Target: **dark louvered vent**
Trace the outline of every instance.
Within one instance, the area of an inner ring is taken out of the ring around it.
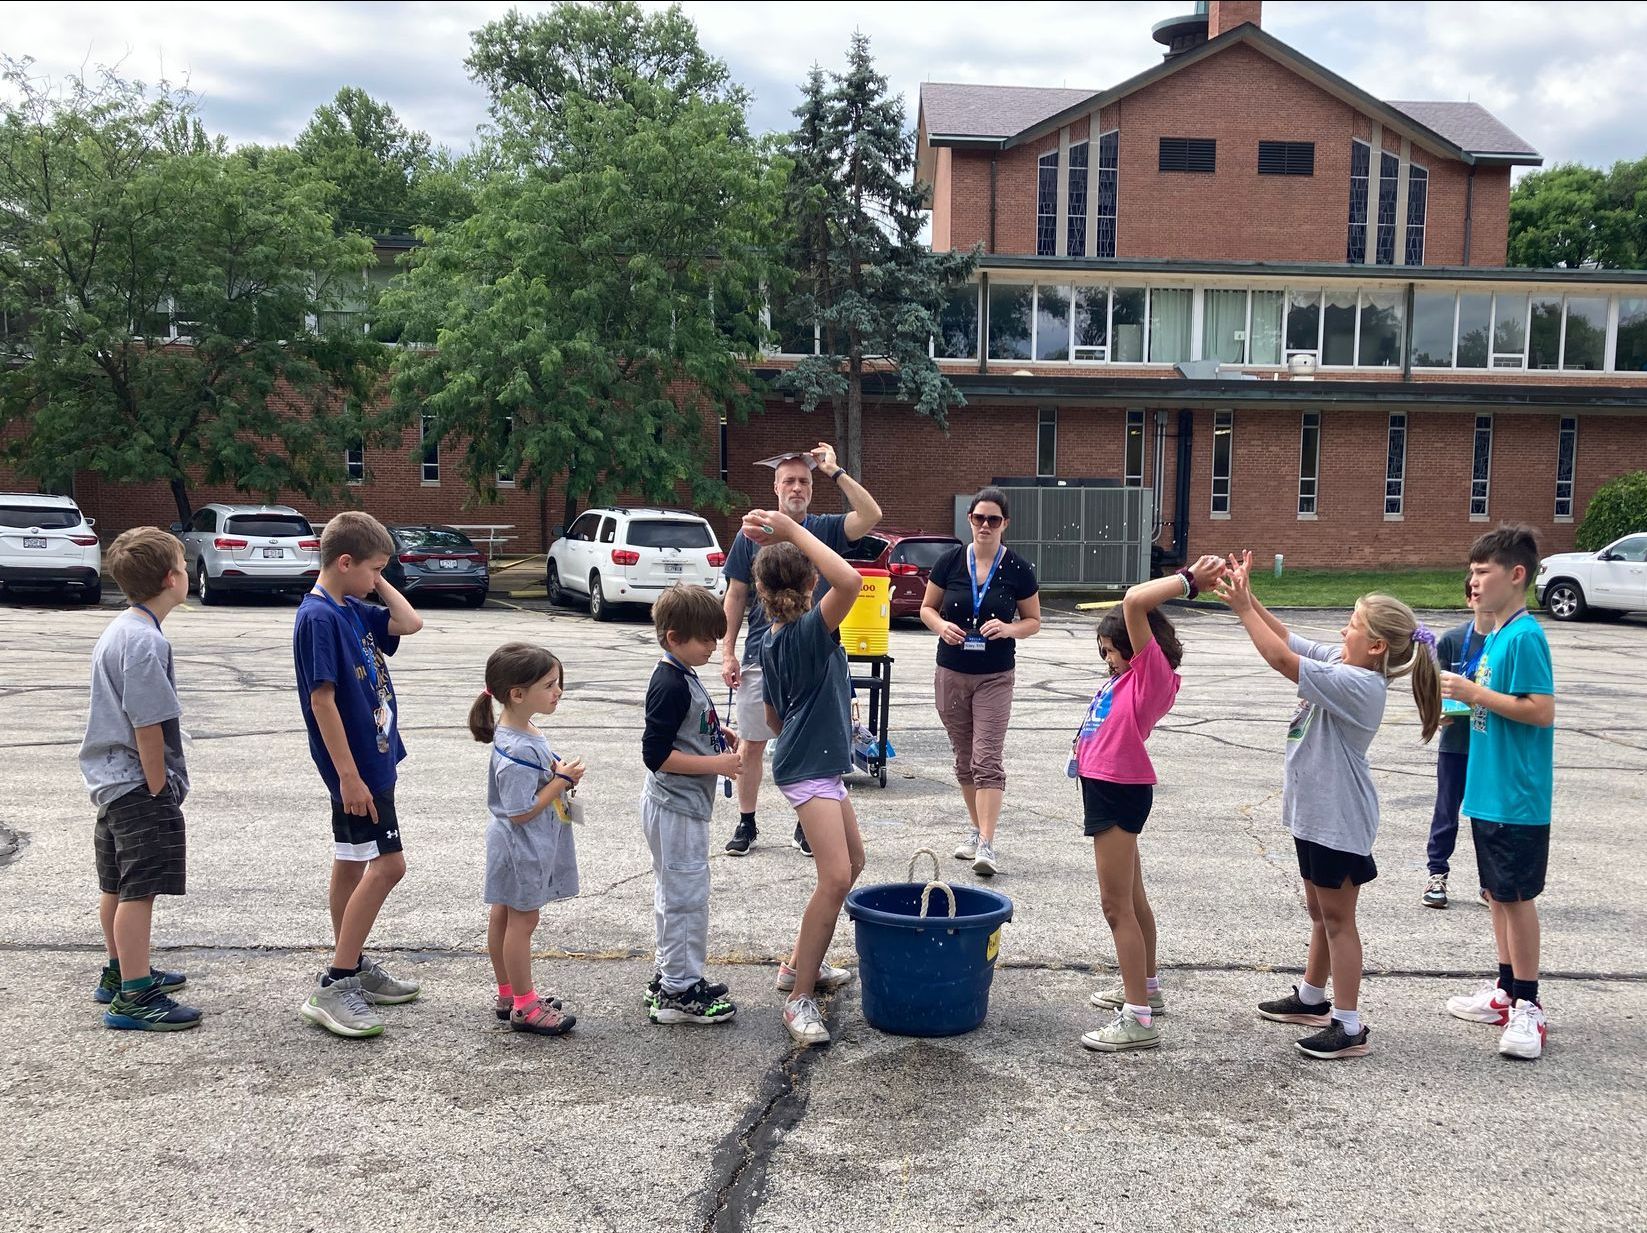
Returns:
[[[1216,140],[1211,138],[1176,138],[1162,137],[1159,144],[1159,170],[1163,172],[1197,172],[1210,173],[1215,171]]]
[[[1260,141],[1258,147],[1258,174],[1266,175],[1314,176],[1314,142]]]

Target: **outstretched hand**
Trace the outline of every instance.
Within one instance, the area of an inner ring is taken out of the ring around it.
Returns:
[[[755,509],[745,515],[740,528],[745,537],[760,546],[791,539],[797,523],[781,510],[765,510]]]
[[[1226,558],[1211,554],[1202,556],[1189,567],[1197,590],[1201,592],[1209,592],[1213,590],[1227,568]]]
[[[1250,576],[1252,555],[1250,550],[1239,554],[1232,554],[1225,563],[1225,570],[1215,586],[1214,593],[1231,607],[1238,612],[1251,607],[1254,602],[1250,586]]]

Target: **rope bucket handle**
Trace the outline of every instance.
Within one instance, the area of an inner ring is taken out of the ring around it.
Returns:
[[[920,916],[924,918],[928,917],[930,896],[935,889],[943,892],[948,900],[948,915],[952,920],[956,914],[956,900],[952,888],[945,882],[936,880],[925,884],[921,895]]]
[[[907,880],[911,882],[915,881],[915,867],[921,856],[926,856],[932,860],[934,871],[934,880],[941,883],[941,875],[942,865],[936,852],[930,849],[920,849],[912,857],[909,865]]]

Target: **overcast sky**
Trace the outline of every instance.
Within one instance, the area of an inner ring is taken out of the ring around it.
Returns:
[[[54,75],[117,62],[126,76],[185,81],[200,94],[207,123],[234,141],[289,142],[313,110],[346,84],[363,87],[442,143],[463,149],[484,117],[484,96],[462,69],[471,30],[510,7],[506,4],[387,1],[379,3],[0,3],[0,51],[36,59],[38,72]],[[1263,7],[1265,29],[1379,97],[1398,99],[1474,99],[1542,151],[1546,161],[1606,164],[1647,152],[1647,3],[1340,3],[1272,0]],[[911,125],[919,82],[929,80],[1103,88],[1151,65],[1161,57],[1148,32],[1155,20],[1192,9],[1190,1],[1083,3],[723,3],[686,2],[706,44],[755,95],[753,120],[762,129],[787,128],[798,83],[813,60],[838,68],[854,25],[870,34],[880,68],[908,98]]]

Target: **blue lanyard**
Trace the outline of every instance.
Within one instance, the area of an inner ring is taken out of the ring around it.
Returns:
[[[140,612],[146,616],[151,620],[157,630],[161,630],[161,623],[159,618],[144,604],[140,603],[132,604],[132,610]]]
[[[494,752],[511,762],[534,769],[543,774],[549,774],[548,769],[534,761],[517,757],[504,750],[494,741],[493,747]],[[551,764],[560,762],[559,755],[550,750]]]
[[[317,586],[308,593],[312,596],[320,596],[328,604],[348,618],[358,634],[357,653],[368,677],[373,694],[377,693],[379,688],[379,676],[375,658],[367,648],[368,633],[362,621],[353,608],[334,599],[321,587]]]
[[[689,688],[694,686],[703,699],[706,716],[711,726],[710,737],[717,752],[726,752],[726,744],[712,700],[693,669],[687,666],[672,653],[665,650],[663,659],[681,672],[689,680]]]
[[[975,546],[969,545],[967,549],[968,578],[972,596],[972,621],[975,629],[977,626],[982,604],[993,582],[1005,553],[1004,545],[999,547],[982,587],[979,587],[976,577],[976,569]]]
[[[1487,635],[1484,635],[1482,645],[1476,648],[1473,658],[1471,652],[1471,638],[1476,633],[1473,624],[1465,631],[1464,642],[1456,668],[1457,674],[1473,677],[1473,666],[1478,662],[1485,650]]]
[[[1502,631],[1507,628],[1518,619],[1527,613],[1528,609],[1524,606],[1487,636],[1482,647],[1482,657],[1485,658],[1495,640]]]

